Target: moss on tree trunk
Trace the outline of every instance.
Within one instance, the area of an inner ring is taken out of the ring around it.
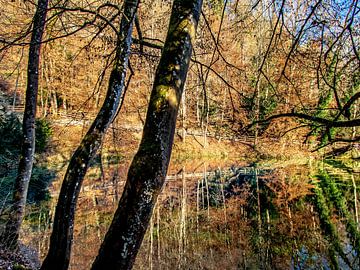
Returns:
[[[119,32],[114,66],[110,76],[108,91],[101,109],[79,146],[73,155],[68,166],[62,185],[56,209],[53,229],[50,240],[50,247],[41,269],[62,270],[68,268],[70,258],[73,233],[75,210],[78,197],[84,177],[90,162],[95,155],[102,141],[105,132],[115,116],[118,109],[125,83],[126,73],[132,40],[133,21],[136,14],[139,1],[135,0],[129,0],[124,2],[124,9]]]
[[[161,58],[157,69],[148,109],[141,143],[129,169],[127,181],[115,215],[103,242],[98,255],[91,269],[131,269],[133,265],[140,246],[149,223],[154,205],[164,183],[170,159],[178,109],[188,70],[193,43],[201,9],[202,0],[185,1],[175,0],[173,5],[168,32]]]

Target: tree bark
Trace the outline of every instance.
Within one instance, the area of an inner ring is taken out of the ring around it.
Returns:
[[[138,0],[127,0],[124,4],[124,9],[117,41],[117,48],[114,67],[111,73],[107,94],[103,104],[97,116],[77,149],[71,159],[63,181],[56,209],[52,234],[50,240],[49,251],[40,269],[63,270],[68,268],[70,257],[73,234],[74,218],[76,205],[82,182],[90,162],[98,150],[107,129],[115,116],[119,106],[126,78],[126,73],[132,40],[133,20],[135,16],[139,2]]]
[[[17,176],[15,180],[12,204],[9,217],[5,229],[0,238],[1,242],[6,248],[15,249],[18,247],[18,241],[20,229],[24,215],[28,189],[29,183],[31,176],[33,164],[35,148],[35,123],[37,100],[39,76],[39,64],[41,44],[45,25],[46,16],[48,5],[48,0],[39,0],[33,19],[33,26],[29,50],[27,74],[27,84],[25,106],[23,119],[22,132],[23,132],[21,154],[19,163]]]
[[[159,64],[156,73],[141,142],[137,152],[128,171],[128,178],[116,212],[109,229],[101,246],[97,257],[92,266],[92,270],[105,269],[132,269],[134,262],[150,220],[153,208],[164,183],[169,163],[172,148],[178,109],[189,65],[191,53],[200,12],[202,1],[198,0],[185,1],[175,0],[173,5],[167,37]]]

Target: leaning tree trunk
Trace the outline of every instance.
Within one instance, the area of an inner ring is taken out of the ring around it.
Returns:
[[[201,7],[202,0],[175,0],[173,6],[168,32],[161,59],[157,69],[149,105],[141,143],[129,169],[127,181],[115,215],[99,251],[99,253],[92,266],[92,270],[109,269],[131,269],[133,265],[140,246],[149,223],[154,205],[164,183],[169,163],[172,147],[178,109],[189,65],[190,58]]]
[[[33,164],[35,148],[35,123],[37,100],[39,73],[39,62],[41,45],[44,29],[48,4],[48,0],[39,0],[33,19],[33,27],[29,50],[27,77],[27,84],[25,106],[23,119],[22,132],[23,132],[21,153],[17,176],[15,180],[12,204],[8,221],[7,221],[5,229],[0,238],[1,242],[6,248],[15,249],[18,247],[18,243],[19,233],[25,210],[25,208],[29,183],[31,176]]]
[[[73,234],[74,219],[76,204],[84,176],[85,176],[89,163],[96,153],[102,141],[104,135],[109,125],[112,121],[118,108],[125,82],[126,76],[126,72],[132,39],[133,18],[135,17],[139,1],[137,0],[125,0],[123,15],[121,21],[114,66],[111,74],[107,94],[101,109],[79,146],[73,155],[68,166],[62,185],[56,209],[52,234],[50,240],[50,244],[49,251],[42,265],[41,269],[62,270],[68,268],[70,257]]]

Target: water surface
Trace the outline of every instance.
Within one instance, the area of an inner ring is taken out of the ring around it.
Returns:
[[[307,165],[293,165],[281,166],[281,161],[253,164],[234,162],[230,164],[222,164],[194,161],[185,163],[173,162],[164,188],[155,208],[151,223],[137,259],[135,269],[359,269],[360,234],[359,229],[359,211],[360,165],[353,161],[328,160],[323,162],[309,161]],[[119,199],[126,175],[128,161],[119,164],[110,160],[101,167],[95,165],[89,172],[80,196],[76,222],[74,243],[70,269],[89,269],[111,220]],[[30,223],[32,232],[36,237],[32,241],[43,255],[46,252],[51,218],[57,197],[56,192],[58,188],[55,183],[53,189],[54,199],[33,216]]]

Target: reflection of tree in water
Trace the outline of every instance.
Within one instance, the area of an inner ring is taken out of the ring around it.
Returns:
[[[288,166],[284,169],[244,168],[235,167],[228,169],[209,170],[206,166],[195,172],[188,172],[184,166],[167,184],[156,206],[149,230],[143,243],[135,269],[169,269],[173,268],[186,269],[328,269],[359,269],[357,256],[359,248],[356,207],[358,202],[354,195],[354,188],[359,175],[351,174],[351,169],[340,169],[339,164],[317,164],[311,168],[304,166]],[[93,197],[84,197],[81,205],[83,213],[79,219],[73,256],[78,270],[89,263],[97,251],[99,239],[103,236],[111,219],[113,198],[109,196],[110,190],[101,197],[102,192],[88,191]],[[92,204],[92,198],[96,195],[99,204]],[[32,217],[36,225],[37,216]],[[46,218],[43,212],[41,220]]]
[[[360,262],[359,258],[360,254],[360,236],[357,211],[357,205],[356,186],[352,172],[341,163],[336,163],[332,162],[333,168],[340,168],[349,173],[353,182],[353,186],[348,183],[339,175],[334,175],[330,174],[330,170],[325,169],[321,169],[314,178],[319,181],[315,183],[313,200],[319,214],[320,223],[324,237],[329,243],[329,254],[333,268],[338,269],[348,267],[351,269],[358,269]],[[348,193],[349,190],[354,190],[354,193]],[[343,226],[342,231],[337,228]],[[343,234],[340,238],[339,233]],[[337,227],[335,221],[338,225]]]
[[[290,177],[288,171],[256,169],[248,170],[245,174],[243,168],[234,169],[222,175],[219,171],[211,178],[207,179],[207,185],[201,179],[198,186],[198,203],[201,209],[225,207],[228,216],[239,210],[241,214],[240,218],[245,219],[249,228],[239,228],[248,232],[249,247],[258,267],[265,268],[278,268],[291,266],[297,269],[315,269],[319,267],[338,269],[356,269],[359,264],[360,236],[358,228],[358,222],[356,188],[352,171],[345,167],[345,176],[350,177],[352,181],[345,181],[340,174],[332,175],[325,169],[319,169],[312,182],[305,183],[309,176],[304,173],[304,168],[290,168]],[[335,168],[339,169],[339,164],[336,164]],[[228,217],[228,224],[232,222]],[[233,238],[227,242],[233,242]]]

